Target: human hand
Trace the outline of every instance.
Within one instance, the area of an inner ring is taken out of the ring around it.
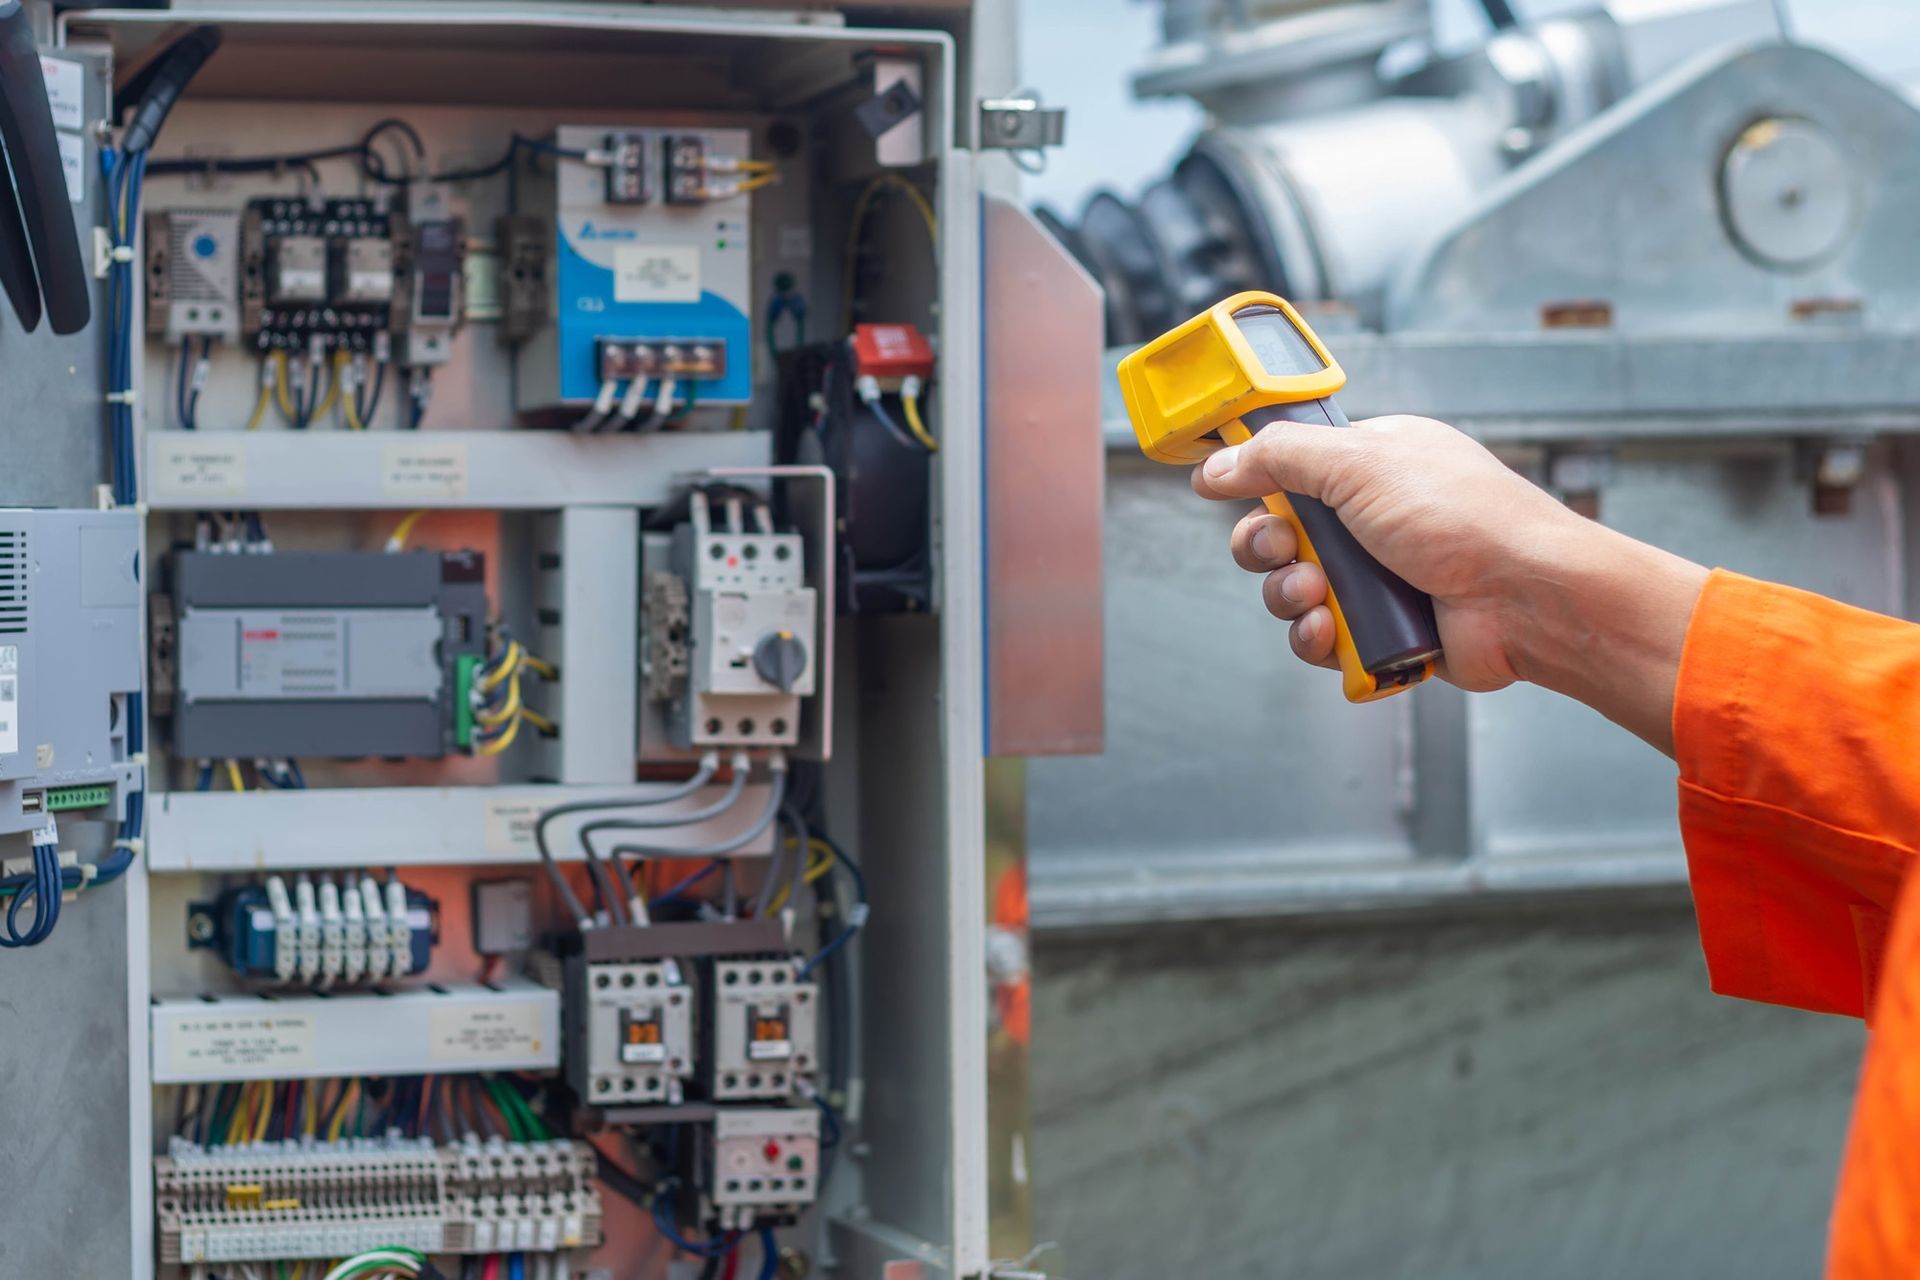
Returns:
[[[1688,620],[1706,571],[1578,516],[1501,462],[1483,446],[1446,424],[1418,417],[1385,417],[1340,428],[1282,422],[1268,427],[1245,445],[1221,449],[1193,470],[1194,489],[1211,500],[1245,500],[1285,491],[1320,498],[1380,563],[1432,597],[1445,656],[1439,674],[1465,689],[1484,692],[1526,679],[1579,698],[1669,750],[1672,689]],[[1296,562],[1299,546],[1288,522],[1258,509],[1237,524],[1230,543],[1237,564],[1265,576],[1263,599],[1274,616],[1291,622],[1292,649],[1305,661],[1331,668],[1334,636],[1325,576],[1316,565]]]

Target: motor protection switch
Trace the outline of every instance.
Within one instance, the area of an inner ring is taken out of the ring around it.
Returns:
[[[1346,384],[1344,371],[1288,301],[1267,292],[1245,292],[1229,298],[1123,358],[1118,370],[1122,393],[1143,452],[1156,461],[1185,465],[1199,462],[1220,446],[1245,443],[1258,431],[1278,422],[1347,428],[1351,425],[1332,397]],[[1304,495],[1276,494],[1263,499],[1267,509],[1293,526],[1302,559],[1320,565],[1329,581],[1327,603],[1335,624],[1335,648],[1347,698],[1358,703],[1382,698],[1426,680],[1442,652],[1430,599],[1373,559],[1327,505]]]

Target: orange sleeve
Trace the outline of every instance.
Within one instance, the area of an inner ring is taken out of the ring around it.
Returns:
[[[1920,626],[1845,606],[1817,596],[1716,571],[1703,591],[1688,632],[1676,691],[1674,721],[1682,831],[1711,984],[1717,993],[1862,1017],[1870,1008],[1892,915],[1906,871],[1920,851]]]

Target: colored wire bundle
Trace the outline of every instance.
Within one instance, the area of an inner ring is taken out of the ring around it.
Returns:
[[[522,675],[529,670],[542,679],[553,680],[559,675],[556,667],[522,646],[504,626],[494,628],[494,650],[475,678],[473,693],[473,715],[476,727],[472,750],[476,756],[497,756],[506,750],[516,740],[523,722],[548,735],[558,732],[554,722],[526,704],[521,687]]]

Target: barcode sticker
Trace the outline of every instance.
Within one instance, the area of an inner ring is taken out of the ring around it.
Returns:
[[[18,684],[19,649],[16,645],[0,646],[0,755],[16,753],[19,748],[19,707]]]

